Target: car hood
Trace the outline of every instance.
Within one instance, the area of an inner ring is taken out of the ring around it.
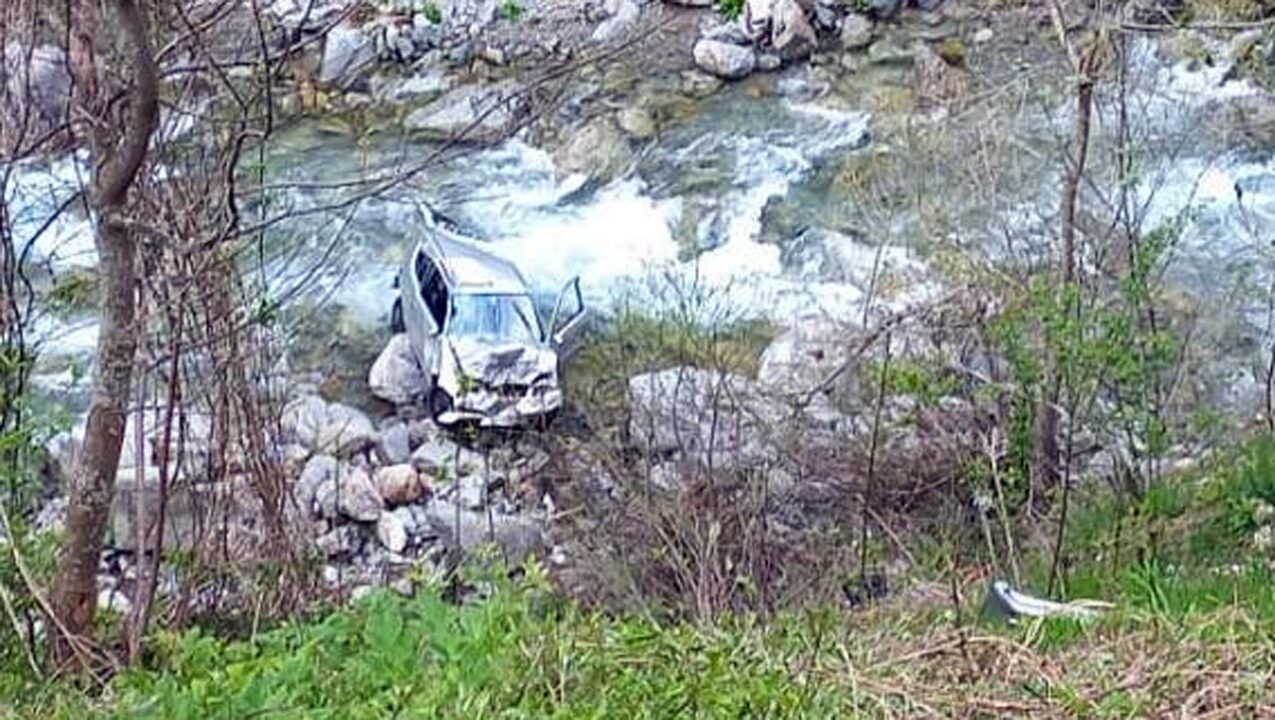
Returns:
[[[472,380],[488,386],[529,385],[542,378],[550,378],[554,376],[557,364],[557,354],[549,348],[521,343],[491,343],[463,338],[448,338],[447,343],[450,354],[459,371]]]

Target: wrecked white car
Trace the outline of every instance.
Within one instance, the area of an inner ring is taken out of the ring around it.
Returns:
[[[543,325],[523,277],[512,263],[490,253],[437,221],[408,255],[396,281],[400,293],[391,312],[392,331],[405,334],[423,373],[428,410],[434,419],[445,426],[468,421],[487,427],[513,427],[550,419],[561,408],[560,358],[571,349],[583,326],[586,315],[577,277],[570,280],[559,294],[548,325]]]

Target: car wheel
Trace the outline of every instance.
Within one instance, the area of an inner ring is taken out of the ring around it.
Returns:
[[[392,333],[397,334],[405,332],[405,325],[403,317],[402,298],[395,299],[392,308],[390,318],[390,329]]]

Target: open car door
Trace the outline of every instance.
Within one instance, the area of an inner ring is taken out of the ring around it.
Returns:
[[[579,340],[585,325],[586,313],[579,284],[579,278],[575,277],[568,281],[558,296],[551,319],[549,340],[561,358],[569,356],[578,348]]]

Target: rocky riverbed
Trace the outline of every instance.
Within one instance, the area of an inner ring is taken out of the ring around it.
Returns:
[[[520,265],[538,294],[548,297],[571,275],[581,275],[588,300],[602,313],[623,302],[654,307],[691,297],[707,325],[761,317],[780,330],[756,378],[680,366],[629,378],[629,446],[642,450],[641,480],[674,491],[724,457],[774,479],[774,488],[794,494],[782,527],[801,528],[822,497],[806,463],[820,461],[822,475],[851,461],[835,452],[838,434],[865,429],[853,388],[841,388],[837,403],[808,397],[812,381],[835,370],[838,348],[809,345],[942,296],[982,254],[1026,266],[1042,258],[1059,166],[1055,145],[1068,129],[1064,90],[1029,71],[1056,58],[1041,50],[1048,23],[1035,16],[984,13],[963,3],[748,2],[742,20],[728,23],[705,2],[467,0],[434,4],[275,1],[269,8],[281,34],[326,35],[290,68],[279,109],[292,120],[273,140],[268,165],[287,207],[315,207],[344,200],[343,192],[313,187],[365,174],[401,172],[451,138],[463,136],[465,151],[346,212],[323,214],[277,228],[269,242],[290,250],[293,266],[271,266],[272,290],[303,285],[286,311],[298,329],[283,369],[289,380],[279,461],[296,496],[291,516],[324,560],[322,576],[348,591],[385,581],[402,588],[456,559],[454,551],[491,538],[513,560],[534,552],[566,562],[571,550],[554,542],[552,479],[589,477],[607,495],[625,491],[616,469],[584,459],[564,471],[552,445],[475,447],[370,399],[366,372],[389,336],[390,280],[419,221],[418,200],[437,206]],[[1187,41],[1137,40],[1136,80],[1141,127],[1163,153],[1146,167],[1156,189],[1148,210],[1165,219],[1192,207],[1169,275],[1198,311],[1213,359],[1198,391],[1244,413],[1252,410],[1269,328],[1259,291],[1269,285],[1262,238],[1275,220],[1275,104],[1246,69],[1273,50],[1263,36],[1195,34]],[[74,410],[81,404],[93,337],[92,324],[74,315],[48,319],[40,387]],[[54,276],[94,265],[82,218],[65,222],[40,251]],[[75,157],[30,169],[31,205],[60,201],[73,185]],[[107,603],[129,578],[131,512],[124,502],[102,580]],[[739,424],[722,434],[692,411],[726,392]],[[978,425],[977,408],[924,409],[943,434]],[[781,447],[768,429],[790,421],[805,444]],[[136,459],[121,468],[120,487],[155,475]],[[915,421],[920,408],[897,407],[899,428]]]

